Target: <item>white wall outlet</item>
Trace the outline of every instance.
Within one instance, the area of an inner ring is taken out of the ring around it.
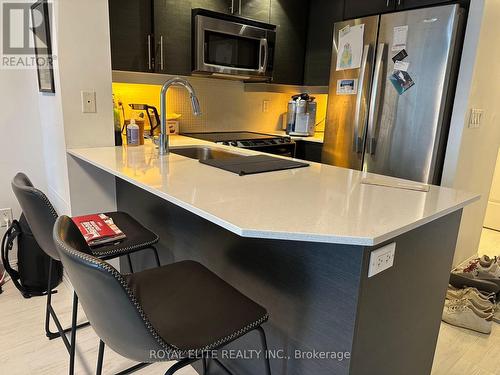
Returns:
[[[82,111],[82,113],[95,113],[97,112],[96,107],[96,95],[95,91],[81,91]]]
[[[5,228],[9,226],[13,219],[13,215],[12,210],[11,208],[3,208],[5,209],[0,209],[0,228]]]
[[[370,257],[370,261],[368,273],[368,277],[371,277],[393,266],[394,262],[396,246],[396,242],[394,242],[371,252]]]
[[[470,114],[468,127],[471,128],[479,128],[481,125],[482,120],[484,112],[484,110],[482,109],[472,108]]]
[[[270,100],[263,100],[262,103],[262,112],[264,113],[268,113],[269,109]]]

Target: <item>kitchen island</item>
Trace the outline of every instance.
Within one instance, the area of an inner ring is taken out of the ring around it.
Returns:
[[[224,279],[267,308],[272,319],[265,326],[268,334],[273,375],[380,374],[430,374],[445,296],[463,207],[478,199],[477,195],[431,186],[429,193],[362,184],[362,172],[313,163],[306,168],[244,176],[239,176],[173,153],[160,157],[152,144],[138,147],[108,147],[69,150],[70,157],[116,176],[116,199],[118,209],[129,212],[160,235],[161,258],[163,263],[191,259],[201,262]],[[370,255],[374,250],[395,245],[394,265],[386,270],[369,277]],[[262,362],[241,353],[231,360],[221,360],[237,374],[263,374]],[[231,344],[232,349],[259,349],[257,336],[249,335]],[[171,146],[207,145],[207,142],[174,135],[171,139]],[[152,266],[154,260],[139,254],[133,259],[138,268]],[[213,147],[243,154],[254,154],[250,151],[209,144]]]

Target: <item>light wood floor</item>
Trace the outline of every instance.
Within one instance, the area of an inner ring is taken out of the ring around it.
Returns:
[[[500,374],[500,324],[494,324],[491,335],[486,335],[474,332],[442,323],[436,351],[432,375],[495,375]],[[500,232],[487,229],[483,229],[478,254],[493,256],[500,255]]]
[[[4,293],[0,295],[0,374],[19,375],[35,374],[40,375],[58,375],[67,373],[68,358],[66,350],[60,338],[50,341],[44,335],[43,325],[45,298],[23,299],[10,281],[4,288]],[[442,323],[437,347],[432,375],[500,375],[500,325],[495,325],[490,336],[455,327]],[[97,354],[98,339],[90,326],[78,331],[76,370],[76,374],[94,374]],[[69,326],[71,311],[71,291],[62,283],[54,297],[54,306],[65,326]],[[111,374],[135,364],[106,348],[103,374]],[[485,229],[481,242],[480,254],[500,255],[500,233]],[[171,363],[158,363],[141,370],[138,374],[163,374]],[[191,367],[177,373],[181,375],[197,375]],[[84,314],[80,311],[80,321],[84,321]]]
[[[4,287],[4,291],[0,296],[0,374],[17,375],[56,375],[68,373],[68,355],[65,347],[61,339],[48,340],[45,336],[43,325],[44,321],[45,297],[39,297],[28,299],[23,299],[10,280]],[[77,331],[77,353],[75,374],[95,374],[96,359],[99,340],[90,326]],[[57,288],[59,292],[53,296],[53,304],[64,326],[69,326],[71,315],[71,290],[63,283]],[[103,374],[113,374],[129,367],[137,363],[125,359],[106,347],[104,358]],[[171,363],[158,363],[141,370],[136,374],[164,374]],[[180,375],[197,375],[193,368],[189,367],[176,373]],[[80,322],[86,321],[80,309]],[[55,327],[51,329],[55,331]]]

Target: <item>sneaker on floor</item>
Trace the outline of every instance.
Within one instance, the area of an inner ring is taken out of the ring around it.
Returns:
[[[443,311],[442,320],[447,323],[456,326],[487,334],[491,333],[493,314],[483,312],[474,307],[470,301],[462,299],[463,300],[447,301],[447,302]]]
[[[497,257],[491,258],[485,255],[479,259],[479,261],[477,264],[477,277],[482,278],[500,278],[500,266],[497,261]]]
[[[449,289],[447,290],[446,299],[449,300],[455,300],[466,299],[470,301],[477,308],[483,311],[493,312],[495,308],[495,304],[481,294],[477,289],[473,288],[467,288],[463,289],[455,289],[457,290]]]

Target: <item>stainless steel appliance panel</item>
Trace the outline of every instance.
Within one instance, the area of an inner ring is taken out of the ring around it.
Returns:
[[[442,128],[447,96],[459,14],[459,5],[446,6],[389,14],[381,16],[378,44],[371,101],[370,106],[366,147],[363,169],[370,172],[393,176],[428,183],[436,183],[435,169],[438,158],[440,139],[443,135]],[[406,49],[408,56],[402,61],[409,62],[408,73],[415,84],[400,96],[388,78],[393,74],[394,64],[392,57],[398,53],[391,50],[394,37],[394,28],[399,26],[408,26]]]
[[[379,20],[379,16],[373,16],[335,24],[332,57],[325,137],[322,155],[322,162],[333,165],[355,169],[361,169],[362,165],[371,86]],[[365,24],[362,63],[360,68],[340,71],[336,70],[338,50],[338,43],[339,31],[348,25],[352,26]],[[358,79],[357,95],[336,95],[337,81],[343,79]]]
[[[267,80],[272,78],[272,64],[276,34],[275,30],[245,24],[243,19],[239,22],[216,18],[199,14],[194,17],[194,74],[210,74],[218,77],[248,80]]]

